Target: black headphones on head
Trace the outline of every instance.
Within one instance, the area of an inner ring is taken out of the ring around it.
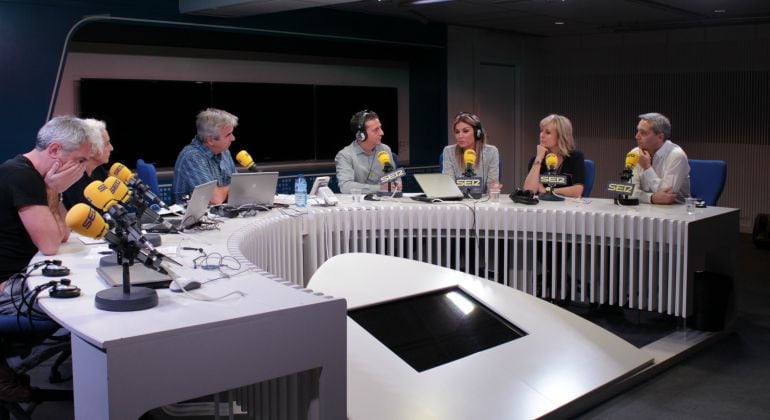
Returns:
[[[474,130],[473,132],[475,141],[480,141],[483,136],[483,129],[482,124],[479,118],[474,114],[466,112],[461,112],[457,114],[456,118],[459,118],[465,116],[469,118],[473,123]]]
[[[370,114],[370,110],[364,110],[359,112],[361,113],[355,126],[355,130],[354,131],[356,140],[359,142],[363,142],[367,140],[367,134],[365,125],[366,117]]]

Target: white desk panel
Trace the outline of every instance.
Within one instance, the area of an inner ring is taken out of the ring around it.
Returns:
[[[601,328],[571,313],[532,296],[499,284],[463,273],[429,264],[394,257],[351,253],[331,258],[317,270],[308,286],[323,293],[346,298],[350,309],[457,285],[529,335],[422,372],[417,372],[348,317],[348,414],[351,419],[433,418],[440,419],[494,418],[534,418],[559,410],[568,410],[576,400],[592,396],[594,392],[653,364],[651,356]]]

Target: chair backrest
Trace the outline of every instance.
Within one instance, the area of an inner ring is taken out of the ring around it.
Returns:
[[[593,187],[595,176],[595,165],[594,161],[587,159],[584,160],[585,168],[585,180],[584,189],[582,195],[584,197],[590,196]]]
[[[160,191],[158,182],[156,169],[154,165],[155,164],[147,163],[142,159],[137,159],[137,173],[139,177],[143,183],[150,187],[151,191],[160,197]]]
[[[703,199],[708,206],[716,206],[718,200],[723,190],[726,181],[727,169],[726,162],[722,160],[709,160],[689,159],[690,173],[690,189],[692,197]]]

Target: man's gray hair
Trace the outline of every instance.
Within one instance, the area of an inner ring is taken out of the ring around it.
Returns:
[[[671,133],[671,125],[669,119],[665,116],[659,113],[648,113],[637,116],[641,119],[649,122],[653,131],[657,134],[662,133],[664,134],[664,139],[670,139]]]
[[[225,111],[213,108],[208,108],[198,114],[196,119],[197,139],[202,142],[209,136],[216,138],[219,136],[219,128],[226,126],[236,127],[238,123],[238,117]]]
[[[35,146],[37,150],[42,151],[46,149],[51,144],[55,142],[59,143],[65,152],[71,152],[80,148],[84,142],[89,141],[89,131],[88,127],[83,120],[73,116],[57,116],[48,121],[38,132]]]
[[[88,131],[88,138],[95,153],[98,154],[102,153],[104,146],[104,140],[102,135],[102,131],[106,131],[106,123],[100,120],[89,118],[82,121],[87,125]]]

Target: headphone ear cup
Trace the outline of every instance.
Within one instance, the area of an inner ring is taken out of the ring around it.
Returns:
[[[367,138],[367,134],[364,130],[360,130],[360,128],[356,133],[356,139],[357,141],[362,142],[366,140]]]
[[[477,128],[475,131],[475,137],[477,141],[481,140],[482,136],[482,130],[481,128]]]

